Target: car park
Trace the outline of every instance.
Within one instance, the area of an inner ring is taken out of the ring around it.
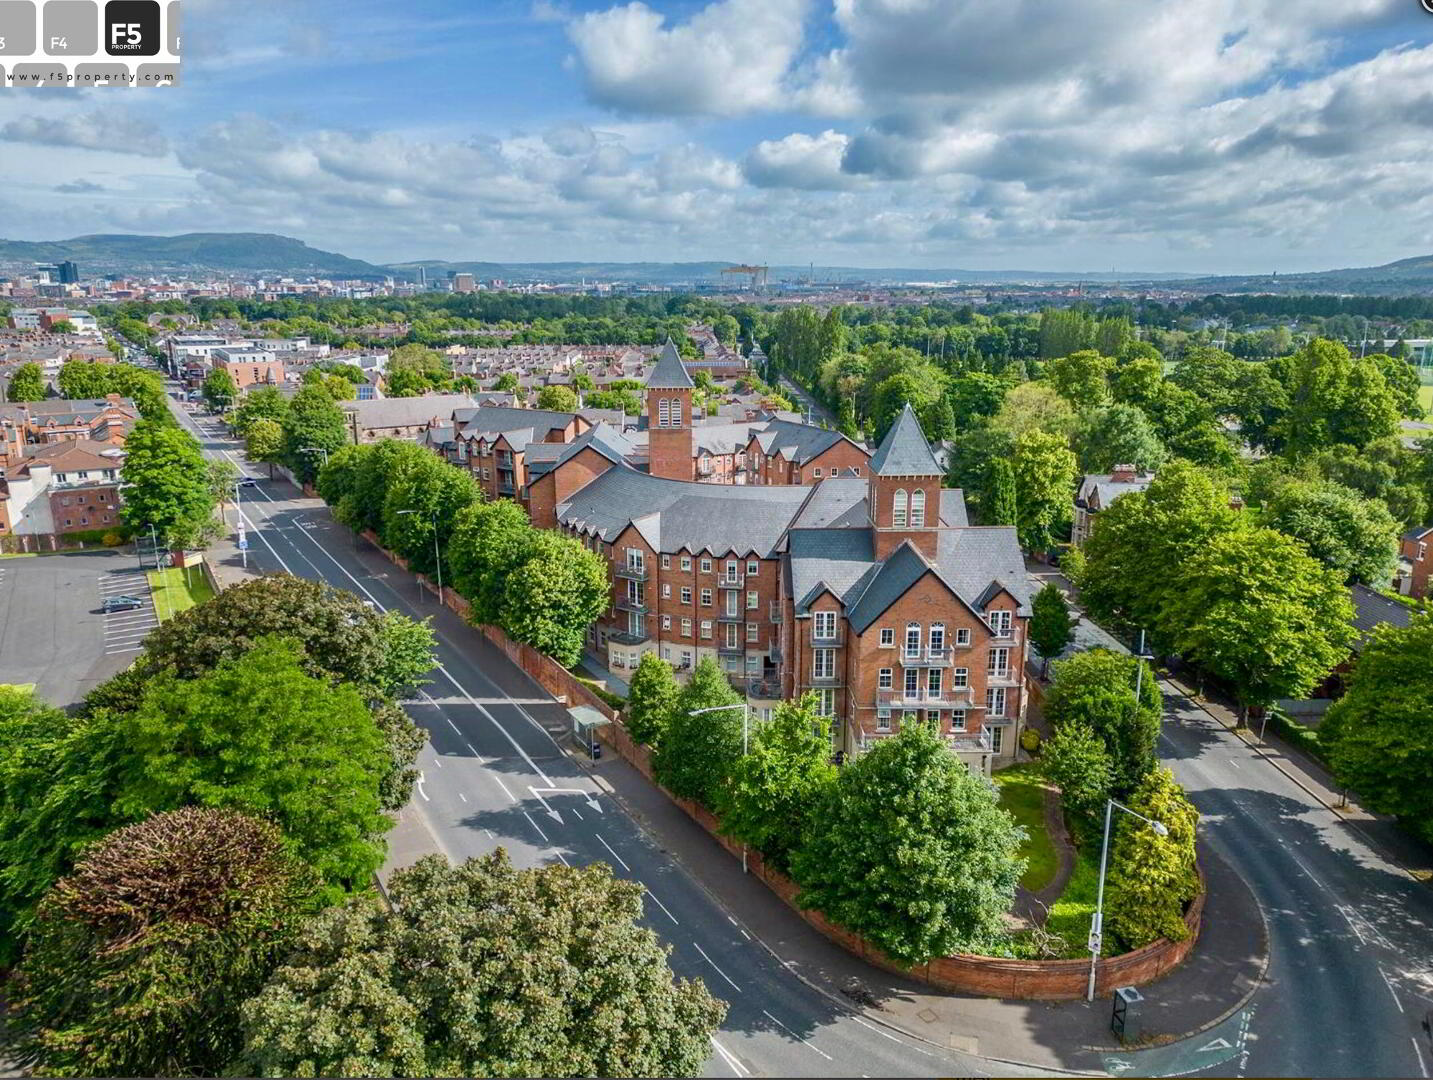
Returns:
[[[103,598],[102,611],[107,614],[112,612],[138,609],[144,606],[145,601],[137,597],[125,595],[114,595]]]

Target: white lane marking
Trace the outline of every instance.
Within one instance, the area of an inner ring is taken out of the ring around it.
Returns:
[[[730,985],[739,993],[742,992],[740,986],[733,981],[704,951],[700,945],[694,941],[693,945],[712,968]]]
[[[718,1042],[714,1036],[709,1039],[713,1046],[726,1063],[738,1077],[744,1077],[750,1074],[731,1053]]]
[[[1390,980],[1387,974],[1380,965],[1376,965],[1377,969],[1394,1000],[1400,1013],[1404,1013],[1405,1009],[1393,984]]]
[[[1291,853],[1290,856],[1303,872],[1321,889],[1325,889],[1325,887],[1320,879],[1316,877],[1301,859]]]
[[[622,867],[630,873],[631,868],[615,851],[600,834],[595,834],[597,838]]]
[[[663,903],[648,888],[645,894],[647,898],[651,899],[667,916],[676,925],[680,925],[677,919]]]
[[[459,792],[458,795],[461,801],[465,804],[467,803],[466,796],[461,792]]]
[[[1429,1077],[1429,1073],[1427,1065],[1425,1061],[1421,1047],[1416,1037],[1411,1037],[1412,1042],[1418,1059],[1420,1070],[1425,1078]]]
[[[569,866],[571,865],[561,852],[554,848],[554,853],[557,855],[558,859],[562,861],[564,865]]]
[[[762,1010],[764,1015],[795,1038],[802,1042],[815,1052],[825,1059],[829,1061],[833,1060],[830,1056],[813,1044],[807,1039],[798,1034],[768,1011]]]
[[[527,811],[522,811],[523,814],[538,833],[546,845],[551,843],[549,839],[537,823]]]
[[[416,786],[424,801],[431,801],[424,788],[425,777],[423,772],[420,771]]]
[[[914,1051],[928,1057],[937,1056],[917,1046],[897,1038],[893,1035],[867,1022],[861,1018],[853,1015],[851,1019],[858,1024],[907,1049]]]
[[[489,839],[495,839],[494,835],[489,828],[483,830]]]

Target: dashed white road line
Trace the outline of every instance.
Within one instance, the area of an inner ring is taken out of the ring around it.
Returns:
[[[797,1039],[806,1045],[820,1056],[829,1061],[834,1060],[827,1054],[804,1037],[798,1034],[787,1025],[781,1021],[768,1011],[762,1010],[763,1014],[793,1037]]]
[[[1393,984],[1384,970],[1380,965],[1375,965],[1378,971],[1394,1000],[1400,1013],[1404,1013],[1405,1009]]]
[[[655,903],[667,916],[676,925],[680,925],[678,920],[670,911],[649,888],[644,895]]]
[[[1422,1049],[1416,1037],[1411,1037],[1412,1042],[1417,1056],[1421,1073],[1425,1079],[1429,1077],[1428,1067],[1424,1058]]]
[[[626,871],[631,872],[631,868],[615,851],[600,833],[595,833],[596,837],[613,857]]]
[[[725,1062],[739,1078],[751,1075],[730,1052],[717,1041],[715,1037],[711,1037],[710,1040],[713,1046]]]
[[[732,980],[719,966],[715,964],[698,943],[694,941],[693,945],[710,966],[738,993],[742,992],[741,987]]]
[[[521,811],[546,845],[552,843],[538,824],[527,811]]]

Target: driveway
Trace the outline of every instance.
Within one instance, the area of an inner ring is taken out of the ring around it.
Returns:
[[[0,559],[0,683],[34,684],[37,697],[60,707],[74,706],[92,689],[131,663],[156,624],[148,582],[131,553],[113,550]],[[105,615],[100,609],[104,596],[130,594],[144,601],[142,608]]]

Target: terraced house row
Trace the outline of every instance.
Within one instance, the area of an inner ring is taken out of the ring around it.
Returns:
[[[942,472],[912,410],[905,410],[874,454],[847,462],[780,483],[702,484],[692,471],[691,381],[674,349],[659,362],[647,384],[648,446],[603,422],[528,456],[522,495],[536,526],[563,529],[609,560],[614,584],[611,609],[590,630],[589,646],[613,669],[629,669],[652,650],[684,672],[708,655],[715,658],[758,710],[812,690],[833,722],[835,748],[852,755],[893,732],[903,717],[923,716],[938,725],[954,752],[982,772],[1013,755],[1026,706],[1023,679],[1030,597],[1022,557],[1013,528],[969,526],[961,491],[941,488]]]

